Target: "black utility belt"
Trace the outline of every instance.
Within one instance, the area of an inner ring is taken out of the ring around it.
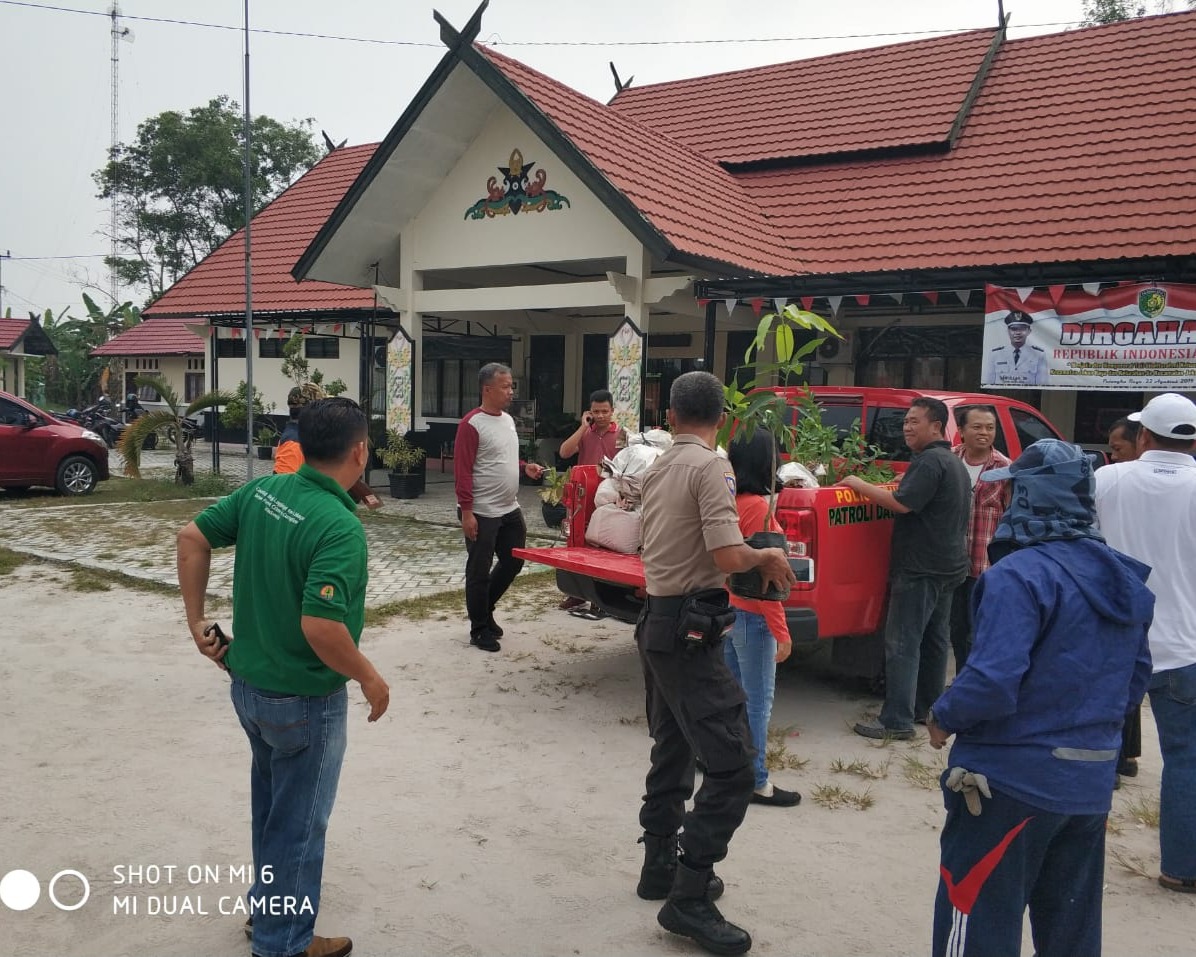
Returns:
[[[674,619],[676,636],[684,645],[692,647],[716,644],[722,641],[731,629],[736,617],[735,609],[730,606],[729,597],[724,588],[702,590],[681,596],[647,597],[647,607],[648,613]]]

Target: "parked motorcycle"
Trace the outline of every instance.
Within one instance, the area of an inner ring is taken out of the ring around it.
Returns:
[[[123,411],[123,417],[126,425],[131,424],[149,412],[141,405],[137,392],[129,392],[126,396]],[[151,450],[156,449],[158,442],[158,436],[156,432],[152,432],[145,437],[142,443],[142,450]]]

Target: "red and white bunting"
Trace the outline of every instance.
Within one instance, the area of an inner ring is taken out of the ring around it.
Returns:
[[[827,296],[828,302],[831,308],[833,316],[837,316],[844,296],[838,295]]]
[[[207,332],[208,337],[214,337],[216,334],[216,328],[213,326],[209,326]]]
[[[1061,283],[1048,286],[1048,290],[1052,303],[1058,305],[1067,287]]]
[[[939,296],[938,291],[929,291],[921,293],[931,304],[937,305]]]
[[[871,298],[869,294],[856,294],[854,297],[858,305],[863,306],[868,306]]]
[[[749,299],[749,304],[755,316],[759,317],[761,315],[764,299],[759,297]]]
[[[704,308],[711,300],[708,298],[697,298],[696,301],[700,308]]]
[[[1029,295],[1034,291],[1034,286],[1026,287],[1014,287],[1020,301],[1024,304]]]
[[[262,331],[260,328],[254,328],[253,330],[254,340],[260,340]]]
[[[814,296],[804,296],[799,298],[802,308],[806,311],[811,311],[813,306],[814,300]]]
[[[231,337],[234,339],[242,339],[243,330],[239,328],[234,327],[231,331]]]
[[[972,290],[966,289],[958,290],[958,289],[953,292],[964,306],[969,305]]]
[[[333,332],[339,335],[343,328],[343,323],[336,323],[333,327]]]
[[[738,302],[738,300],[734,298],[726,298],[724,301],[729,317],[732,314]]]
[[[885,294],[894,299],[897,304],[901,304],[903,302],[903,298],[904,294],[900,292],[896,293]]]
[[[285,338],[285,333],[283,327],[280,326],[277,331],[277,337],[281,340]]]
[[[1082,284],[1082,289],[1090,295],[1095,296],[1099,294],[1101,282],[1087,282]]]
[[[788,298],[774,298],[773,301],[775,310],[779,312],[783,311],[788,303]]]

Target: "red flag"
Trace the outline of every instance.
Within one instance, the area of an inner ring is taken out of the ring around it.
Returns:
[[[239,328],[233,328],[231,331],[231,335],[233,339],[238,339],[242,338],[242,334],[243,330]]]
[[[280,326],[277,331],[277,335],[280,340],[285,338],[284,329]]]
[[[815,298],[811,296],[804,296],[799,298],[804,310],[809,311],[811,310]]]
[[[1052,303],[1057,306],[1066,288],[1064,284],[1048,285],[1048,289]]]
[[[711,300],[707,298],[697,298],[696,301],[699,306],[704,308]]]
[[[858,294],[854,296],[854,297],[859,305],[863,306],[867,306],[870,301],[870,295],[866,294]]]
[[[213,337],[216,332],[216,328],[213,326],[209,326],[207,333],[209,337]]]
[[[922,295],[933,304],[937,305],[939,294],[937,291],[930,291],[928,292],[923,292]]]
[[[255,340],[260,339],[262,330],[258,328],[254,328],[253,332]]]
[[[336,323],[333,327],[333,331],[338,334],[342,331],[343,325],[342,323]]]
[[[749,300],[750,306],[754,314],[758,317],[760,316],[762,310],[763,298],[757,297]]]

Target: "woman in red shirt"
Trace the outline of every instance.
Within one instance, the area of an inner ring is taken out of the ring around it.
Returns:
[[[801,794],[774,786],[769,779],[766,763],[767,737],[774,695],[776,664],[789,656],[792,646],[783,607],[780,602],[743,599],[732,594],[730,600],[736,611],[736,619],[730,635],[723,645],[728,666],[746,693],[749,724],[755,749],[755,789],[751,799],[753,803],[784,807],[794,806],[800,802]],[[738,438],[731,443],[728,457],[735,474],[740,529],[745,538],[762,530],[782,531],[775,521],[768,517],[768,496],[776,482],[773,470],[775,439],[770,433],[758,429],[749,442]]]

